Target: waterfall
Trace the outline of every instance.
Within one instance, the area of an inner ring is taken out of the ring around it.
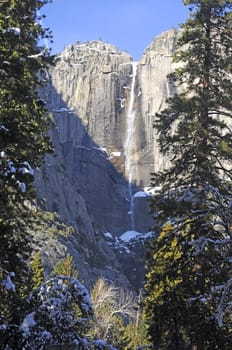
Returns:
[[[128,179],[128,188],[130,204],[130,208],[128,214],[130,217],[130,229],[134,231],[134,203],[132,186],[133,172],[133,166],[132,161],[134,144],[135,118],[135,112],[133,108],[134,102],[134,95],[135,83],[137,67],[137,62],[132,62],[132,80],[131,85],[130,96],[127,113],[126,136],[124,145],[125,163],[125,169],[126,175]]]

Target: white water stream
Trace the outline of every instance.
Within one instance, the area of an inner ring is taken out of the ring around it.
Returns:
[[[132,187],[133,171],[133,166],[132,161],[134,145],[135,118],[135,111],[133,107],[134,105],[134,95],[135,83],[137,68],[137,62],[132,62],[132,78],[130,96],[127,114],[126,136],[124,144],[125,164],[125,169],[126,175],[128,179],[128,188],[130,204],[130,209],[128,213],[130,217],[130,229],[133,230],[135,225],[134,218],[134,203]]]

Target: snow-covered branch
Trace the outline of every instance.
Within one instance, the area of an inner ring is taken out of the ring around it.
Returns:
[[[230,315],[231,315],[232,311],[232,304],[231,300],[232,290],[232,278],[230,278],[226,283],[222,285],[216,286],[213,288],[212,289],[212,293],[214,294],[218,294],[216,293],[221,292],[220,297],[220,301],[217,307],[215,316],[217,320],[219,327],[222,327],[224,322],[223,321],[225,313],[225,312]]]

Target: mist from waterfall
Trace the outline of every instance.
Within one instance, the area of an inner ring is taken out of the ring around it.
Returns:
[[[126,175],[128,179],[128,188],[130,204],[130,208],[128,214],[130,217],[130,230],[134,230],[135,223],[134,216],[134,203],[132,186],[133,172],[133,167],[132,163],[134,144],[135,119],[134,100],[134,93],[136,76],[137,68],[137,62],[132,62],[132,80],[131,85],[130,96],[127,113],[126,136],[124,145],[125,161],[125,169]]]

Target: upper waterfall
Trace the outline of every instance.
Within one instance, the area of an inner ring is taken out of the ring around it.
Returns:
[[[134,228],[134,212],[133,193],[132,188],[133,170],[132,159],[133,155],[134,143],[135,142],[133,136],[135,129],[135,121],[136,111],[134,110],[135,84],[137,68],[137,62],[132,62],[132,79],[131,86],[130,95],[127,113],[126,118],[127,116],[126,131],[126,137],[124,145],[125,161],[125,167],[126,175],[128,179],[128,188],[130,204],[130,209],[128,213],[130,216],[130,224],[132,231]]]

